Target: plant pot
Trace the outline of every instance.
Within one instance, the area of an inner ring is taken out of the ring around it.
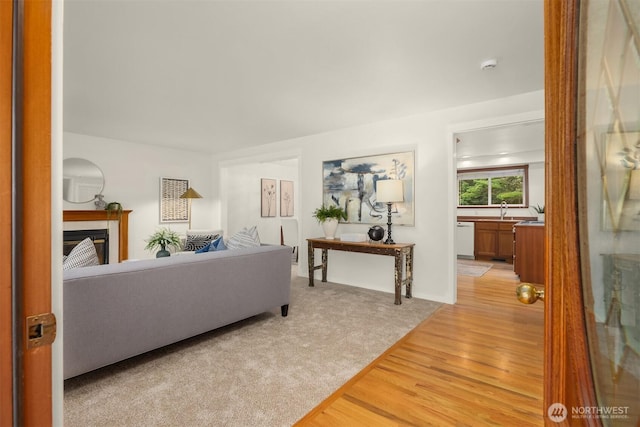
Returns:
[[[156,253],[156,258],[167,257],[168,257],[171,255],[169,251],[167,250],[165,245],[161,245],[161,250]]]
[[[338,224],[338,220],[334,218],[332,218],[324,221],[322,224],[323,229],[324,233],[326,239],[330,239],[331,240],[335,238],[335,236]]]
[[[543,222],[545,221],[545,215],[543,212],[542,214],[538,214],[537,217],[538,217],[538,221]]]

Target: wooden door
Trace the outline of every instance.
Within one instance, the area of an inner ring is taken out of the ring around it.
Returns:
[[[637,21],[640,17],[638,3],[625,0],[593,1],[582,0],[545,0],[546,207],[545,372],[544,409],[546,425],[591,425],[636,426],[640,420],[640,389],[637,371],[640,364],[634,336],[640,337],[640,317],[632,300],[621,316],[620,292],[626,291],[629,295],[640,294],[640,281],[625,278],[603,268],[602,255],[631,255],[640,253],[640,223],[623,226],[621,220],[638,202],[631,197],[630,181],[638,165],[625,164],[627,150],[640,149],[640,99],[637,94],[640,81],[638,54],[639,43]]]
[[[11,316],[11,280],[12,276],[11,251],[11,192],[11,129],[12,47],[12,2],[0,1],[0,66],[2,71],[0,75],[0,240],[0,425],[5,426],[12,425],[12,343]]]
[[[0,1],[0,60],[2,68],[0,75],[0,246],[0,326],[0,425],[48,426],[52,424],[52,397],[51,346],[44,346],[27,349],[26,317],[51,312],[51,249],[49,244],[51,233],[51,3],[47,0],[27,0],[14,2]]]

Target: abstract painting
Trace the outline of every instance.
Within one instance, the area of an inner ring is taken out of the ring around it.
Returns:
[[[388,179],[398,179],[403,180],[404,202],[394,204],[392,208],[393,225],[414,225],[414,151],[332,160],[323,162],[323,205],[328,206],[334,205],[342,207],[347,213],[347,218],[346,222],[364,224],[387,224],[387,204],[376,201],[376,189],[378,181]]]

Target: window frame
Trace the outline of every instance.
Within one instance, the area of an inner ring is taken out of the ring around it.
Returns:
[[[511,208],[529,208],[529,193],[528,164],[516,164],[516,165],[493,167],[472,168],[464,169],[458,168],[456,181],[457,187],[457,208],[462,209],[467,209],[471,208],[476,209],[484,209],[489,208],[494,209],[500,207],[500,204],[474,205],[460,205],[460,185],[461,175],[473,173],[488,173],[486,178],[490,179],[492,178],[491,174],[498,171],[503,172],[512,170],[514,172],[522,170],[523,180],[523,204],[508,204],[507,206]],[[491,197],[490,192],[488,200],[490,203]],[[489,190],[491,187],[489,184]]]

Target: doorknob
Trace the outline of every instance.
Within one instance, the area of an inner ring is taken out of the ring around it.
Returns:
[[[539,290],[531,284],[527,283],[524,283],[516,288],[516,294],[517,298],[521,303],[526,304],[531,304],[535,303],[539,299],[544,300],[544,290]]]

